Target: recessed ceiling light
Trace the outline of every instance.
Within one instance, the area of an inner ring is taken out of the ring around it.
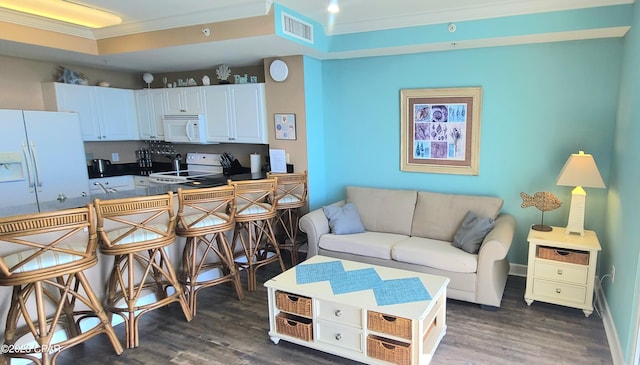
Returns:
[[[337,0],[330,0],[329,4],[327,9],[329,12],[334,14],[339,12],[339,10],[340,10],[338,5]]]

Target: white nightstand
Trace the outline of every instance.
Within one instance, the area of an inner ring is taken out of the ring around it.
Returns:
[[[601,248],[596,232],[585,230],[583,236],[565,233],[565,228],[557,227],[552,227],[552,231],[544,232],[530,229],[527,239],[529,243],[527,278],[525,300],[529,306],[535,300],[582,309],[587,318],[593,311],[593,296],[598,252]]]

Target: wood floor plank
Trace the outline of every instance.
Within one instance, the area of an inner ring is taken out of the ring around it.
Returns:
[[[143,316],[140,322],[140,347],[127,350],[119,356],[114,353],[105,336],[98,336],[65,352],[59,357],[58,365],[73,364],[143,364],[160,365],[213,364],[236,365],[259,364],[319,364],[358,364],[355,362],[283,341],[276,345],[271,342],[268,335],[268,320],[266,290],[261,284],[278,273],[278,265],[271,265],[258,272],[259,283],[257,292],[247,293],[244,300],[238,301],[234,289],[226,284],[201,291],[198,297],[198,313],[191,322],[186,322],[179,306],[172,304]],[[431,364],[568,364],[613,364],[601,318],[595,312],[587,319],[580,310],[539,302],[527,306],[524,300],[525,278],[509,277],[501,309],[493,312],[480,309],[478,305],[454,300],[447,300],[447,333],[436,352]],[[120,325],[115,328],[119,338],[124,340],[124,327]]]

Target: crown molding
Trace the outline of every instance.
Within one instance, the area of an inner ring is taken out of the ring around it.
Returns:
[[[415,11],[415,9],[405,15],[392,17],[387,16],[376,18],[369,18],[365,21],[359,21],[347,23],[343,22],[336,22],[333,26],[332,35],[346,34],[407,27],[465,21],[495,18],[520,15],[569,10],[595,7],[632,4],[635,0],[567,0],[563,1],[553,0],[543,0],[533,1],[529,0],[507,1],[502,0],[488,4],[451,8],[439,11]]]
[[[91,29],[82,26],[78,26],[63,22],[31,15],[10,10],[0,8],[0,21],[54,32],[91,39],[95,39],[95,35]]]

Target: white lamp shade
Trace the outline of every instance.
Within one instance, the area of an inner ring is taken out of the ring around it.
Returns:
[[[599,172],[594,159],[592,155],[579,151],[579,154],[571,154],[560,173],[557,180],[557,185],[566,186],[577,186],[597,188],[605,188],[605,185]]]

